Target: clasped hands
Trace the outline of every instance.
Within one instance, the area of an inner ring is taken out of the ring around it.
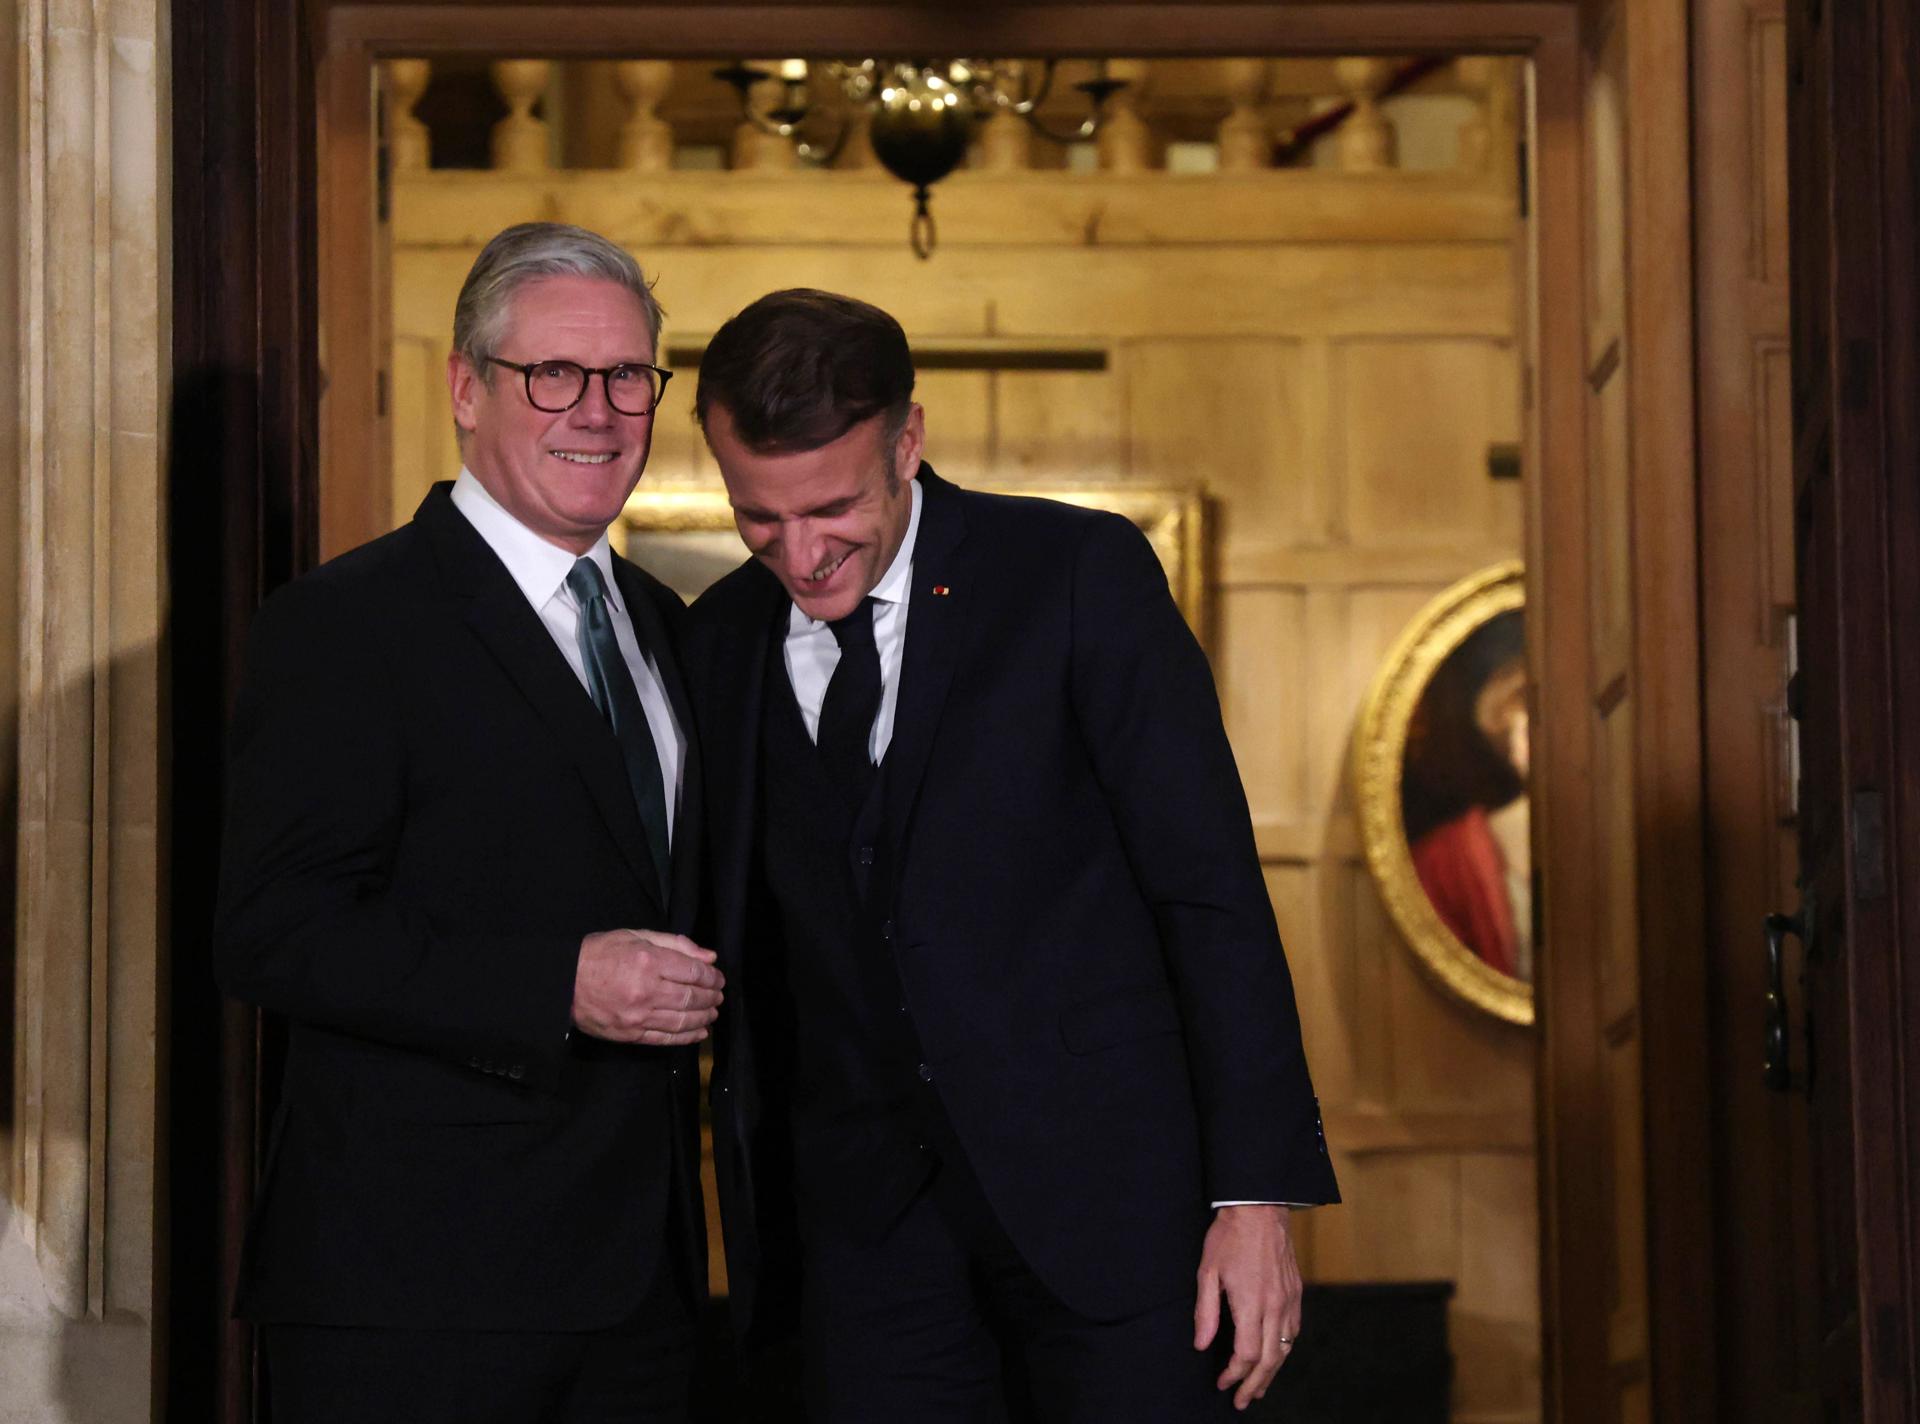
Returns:
[[[725,980],[715,965],[716,955],[682,935],[644,930],[612,930],[586,935],[580,948],[571,1014],[576,1028],[601,1039],[653,1046],[681,1046],[703,1041],[719,1012]]]
[[[1233,1353],[1215,1386],[1222,1391],[1235,1387],[1234,1408],[1244,1410],[1265,1393],[1289,1353],[1300,1328],[1302,1284],[1290,1237],[1288,1207],[1250,1204],[1219,1208],[1204,1241],[1198,1276],[1194,1345],[1197,1350],[1209,1349],[1221,1324],[1221,1297],[1224,1292],[1232,1319]]]

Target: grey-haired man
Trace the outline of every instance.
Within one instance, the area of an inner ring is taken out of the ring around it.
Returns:
[[[258,615],[235,719],[216,964],[227,991],[285,1016],[291,1026],[284,1085],[239,1286],[238,1313],[263,1325],[277,1422],[682,1421],[688,1408],[693,1302],[705,1275],[691,1044],[706,1036],[724,987],[711,955],[686,937],[697,913],[699,810],[689,715],[673,649],[683,608],[665,586],[609,551],[606,533],[642,473],[665,374],[655,364],[660,312],[636,263],[612,242],[575,228],[531,223],[498,234],[475,262],[456,307],[449,384],[466,468],[431,492],[410,523],[278,591]]]

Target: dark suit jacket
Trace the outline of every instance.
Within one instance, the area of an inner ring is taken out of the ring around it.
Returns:
[[[897,716],[887,759],[886,821],[895,871],[891,940],[908,1004],[945,1110],[1004,1227],[1034,1272],[1066,1303],[1090,1317],[1120,1317],[1190,1290],[1212,1200],[1327,1202],[1338,1199],[1302,1047],[1292,988],[1206,659],[1178,612],[1150,544],[1125,518],[1047,502],[963,492],[921,467],[924,502],[916,547]],[[791,1212],[778,1119],[786,1069],[776,987],[762,971],[778,929],[754,867],[757,751],[770,638],[789,603],[771,574],[752,562],[721,580],[691,610],[685,649],[707,757],[716,936],[730,990],[716,1052],[714,1113],[731,1287],[745,1312],[792,1258],[782,1223]]]
[[[670,905],[659,904],[640,823],[615,738],[512,577],[441,486],[435,486],[412,522],[278,591],[257,615],[232,730],[230,784],[215,956],[222,987],[291,1021],[284,1084],[243,1265],[238,1309],[255,1320],[397,1327],[576,1330],[614,1323],[638,1304],[673,1239],[697,1283],[705,1278],[697,1173],[697,1077],[690,1052],[624,1048],[570,1033],[571,994],[582,936],[608,928],[691,928],[696,909],[702,806],[691,754],[677,813]],[[658,662],[683,730],[694,730],[674,651],[684,610],[676,596],[639,569],[615,559],[622,600]]]

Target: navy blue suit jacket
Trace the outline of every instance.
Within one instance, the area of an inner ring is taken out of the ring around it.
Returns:
[[[1179,613],[1150,544],[1127,519],[1062,504],[962,491],[925,468],[896,723],[887,756],[886,824],[895,868],[892,942],[909,1007],[944,1107],[1001,1222],[1033,1271],[1067,1304],[1092,1317],[1122,1317],[1191,1289],[1212,1200],[1331,1202],[1338,1196],[1302,1046],[1294,995],[1206,658]],[[777,929],[754,865],[757,753],[768,646],[790,604],[774,577],[752,561],[721,580],[691,609],[684,651],[705,748],[716,945],[730,986],[718,1041],[713,1103],[731,1289],[749,1319],[758,1293],[787,1300],[792,1204],[778,1117],[785,1069],[779,988],[762,970]]]

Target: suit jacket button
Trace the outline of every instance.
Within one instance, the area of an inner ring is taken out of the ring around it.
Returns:
[[[882,939],[890,942],[893,936],[893,921],[890,918],[883,923],[880,931]]]
[[[870,846],[861,846],[858,852],[858,863],[863,866],[871,866],[874,862],[874,848]]]
[[[921,1080],[928,1083],[932,1082],[934,1077],[932,1067],[923,1061],[917,1068],[918,1075]]]

